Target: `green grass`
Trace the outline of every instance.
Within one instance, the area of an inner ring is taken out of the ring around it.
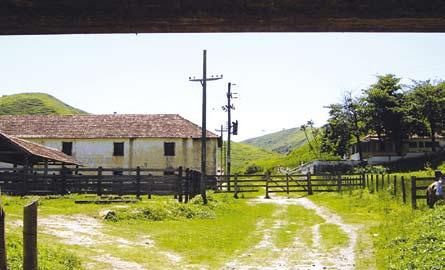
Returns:
[[[76,114],[86,114],[86,112],[68,105],[50,95],[42,93],[22,93],[24,94],[5,95],[0,98],[0,115],[15,115],[38,114],[42,114],[46,115],[51,114],[65,115]]]
[[[365,225],[358,240],[357,253],[358,260],[356,269],[372,269],[374,265],[379,269],[445,269],[445,244],[444,223],[445,207],[438,207],[434,210],[413,210],[408,206],[392,199],[392,195],[388,192],[384,191],[374,194],[362,190],[354,192],[350,195],[333,194],[314,195],[311,199],[317,203],[338,213],[349,223],[355,223]]]
[[[317,159],[326,160],[337,160],[340,158],[322,152],[320,156],[318,156],[312,151],[307,143],[291,152],[287,155],[283,155],[272,152],[270,152],[260,148],[240,143],[233,143],[232,152],[232,172],[236,173],[237,172],[242,174],[247,173],[263,172],[267,170],[273,170],[279,167],[283,167],[294,168],[300,166],[300,165]]]
[[[324,220],[316,214],[314,210],[309,210],[301,206],[289,205],[287,208],[284,216],[279,218],[286,222],[278,231],[273,240],[274,243],[277,248],[283,248],[287,247],[292,244],[296,236],[302,241],[309,246],[312,246],[312,231],[307,229],[316,224],[324,222]]]
[[[244,174],[249,167],[252,168],[270,160],[280,159],[282,155],[253,146],[248,144],[232,142],[231,144],[232,162],[232,170],[235,174],[236,172]],[[259,171],[263,171],[264,169],[263,167],[259,167]],[[217,158],[220,160],[220,157]]]
[[[349,241],[349,237],[348,236],[338,225],[326,223],[322,223],[324,224],[320,224],[320,232],[322,239],[322,247],[327,250],[330,250],[336,248],[342,247],[347,245]]]
[[[66,270],[71,270],[84,269],[81,265],[81,260],[74,253],[67,250],[61,245],[51,243],[51,244],[41,241],[38,245],[38,270],[51,270],[55,269]],[[10,270],[15,270],[22,269],[23,259],[22,255],[23,247],[22,239],[21,235],[16,232],[8,232],[7,239],[7,246],[8,266]]]

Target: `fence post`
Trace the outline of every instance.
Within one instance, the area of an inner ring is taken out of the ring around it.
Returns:
[[[236,173],[234,179],[234,198],[238,199],[238,194],[239,190],[238,183],[238,173]]]
[[[195,189],[196,171],[192,171],[191,174],[191,176],[189,184],[190,184],[189,191],[189,199],[192,199],[195,195]]]
[[[0,270],[7,270],[7,257],[6,244],[5,225],[5,213],[2,205],[0,205]]]
[[[98,166],[97,185],[97,190],[96,192],[98,196],[101,196],[102,194],[102,186],[101,188],[102,182],[102,169],[104,169],[100,166],[99,168]]]
[[[312,187],[311,178],[311,174],[309,171],[307,174],[307,187],[308,195],[313,195]]]
[[[382,191],[384,188],[384,184],[385,180],[384,182],[385,178],[384,180],[384,174],[382,174],[381,183],[381,187]]]
[[[361,176],[361,178],[362,184],[361,182],[362,186],[362,189],[365,189],[366,187],[366,176],[364,172]]]
[[[66,189],[66,171],[65,166],[62,165],[61,172],[61,182],[62,186],[61,195],[63,195],[67,194]]]
[[[230,192],[231,190],[231,184],[230,175],[227,175],[227,191]]]
[[[376,174],[376,192],[380,191],[379,190],[379,176],[380,175]]]
[[[23,167],[23,183],[22,192],[22,196],[25,196],[27,193],[27,187],[28,177],[28,173],[29,169],[27,165]]]
[[[396,197],[397,193],[397,177],[395,174],[393,178],[394,193],[394,197]]]
[[[374,182],[374,176],[375,175],[371,174],[371,183],[370,187],[372,191],[372,193],[373,193],[375,189]]]
[[[416,178],[417,177],[413,176],[411,178],[411,200],[412,208],[415,209],[417,208],[417,203],[416,184]]]
[[[289,175],[290,174],[286,173],[286,190],[288,196],[289,194]]]
[[[148,181],[148,199],[151,199],[152,197],[153,182],[153,178],[149,178]]]
[[[270,199],[269,192],[269,172],[266,172],[265,179],[266,177],[265,181],[266,179],[266,192],[265,199]]]
[[[54,193],[55,194],[59,193],[57,192],[58,190],[56,180],[56,175],[54,172],[52,175],[52,185]]]
[[[402,192],[403,203],[406,204],[406,190],[404,176],[401,176]]]
[[[183,195],[182,186],[183,174],[183,170],[182,166],[180,166],[178,172],[178,202],[182,203],[183,201]]]
[[[340,173],[337,177],[338,178],[337,180],[337,184],[338,192],[341,193],[342,191],[342,177]]]
[[[189,169],[186,169],[186,173],[185,186],[185,203],[187,203],[189,199],[189,180],[191,172]]]
[[[37,200],[24,207],[23,228],[23,270],[37,270]]]
[[[136,171],[136,198],[139,199],[140,199],[140,182],[141,178],[140,171],[140,166],[137,166]]]

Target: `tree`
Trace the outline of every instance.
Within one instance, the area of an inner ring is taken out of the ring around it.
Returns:
[[[342,103],[338,103],[327,106],[329,109],[329,114],[328,125],[325,126],[325,130],[322,147],[323,151],[337,155],[344,156],[348,154],[348,150],[353,138],[357,144],[360,162],[363,162],[363,155],[360,141],[360,137],[363,133],[363,120],[362,105],[360,104],[359,99],[353,97],[351,92],[347,92],[344,97]]]
[[[320,145],[318,141],[319,134],[319,130],[318,129],[314,127],[314,121],[310,120],[305,124],[301,125],[300,128],[304,133],[310,149],[315,155],[318,159],[321,157],[320,149]],[[312,136],[313,142],[313,144],[312,144],[308,134],[308,128],[310,131]]]
[[[374,131],[383,145],[385,136],[395,142],[396,150],[399,155],[402,151],[403,140],[409,136],[410,126],[406,123],[407,115],[407,111],[405,105],[405,97],[400,84],[400,78],[395,77],[393,74],[378,76],[377,82],[369,87],[369,88],[363,91],[364,95],[362,99],[366,126],[366,129]]]
[[[360,102],[360,100],[352,97],[352,92],[348,92],[344,98],[344,102],[343,106],[347,116],[349,129],[352,131],[351,134],[355,139],[357,146],[359,155],[359,159],[361,164],[363,163],[363,153],[361,145],[360,135],[361,135],[364,129],[364,125],[362,120],[364,113],[364,108]]]
[[[321,147],[322,151],[343,157],[348,154],[348,150],[350,145],[351,132],[349,126],[349,120],[343,104],[338,103],[336,104],[332,104],[326,107],[329,109],[329,117],[327,125],[324,128],[322,143]]]
[[[436,152],[436,134],[444,129],[445,125],[444,119],[445,117],[445,85],[444,81],[434,86],[429,80],[425,81],[414,81],[414,85],[409,93],[409,99],[413,107],[412,114],[421,121],[423,120],[426,125],[427,134],[430,135],[432,140],[432,151]]]

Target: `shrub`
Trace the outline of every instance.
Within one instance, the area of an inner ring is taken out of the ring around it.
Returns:
[[[127,220],[143,220],[158,221],[169,220],[192,219],[196,218],[205,219],[215,218],[215,209],[219,203],[210,195],[206,198],[208,199],[208,204],[203,206],[201,196],[197,196],[191,200],[186,204],[177,202],[172,200],[168,201],[153,202],[146,206],[135,209],[124,209],[116,210],[116,218],[109,220],[115,222]]]

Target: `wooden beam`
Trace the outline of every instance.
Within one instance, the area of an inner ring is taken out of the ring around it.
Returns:
[[[127,33],[216,32],[377,32],[445,32],[445,2],[441,0],[363,0],[359,1],[345,0],[328,1],[324,0],[258,0],[252,1],[242,0],[110,0],[0,0],[0,34],[6,35],[27,34],[63,34],[86,33]]]

